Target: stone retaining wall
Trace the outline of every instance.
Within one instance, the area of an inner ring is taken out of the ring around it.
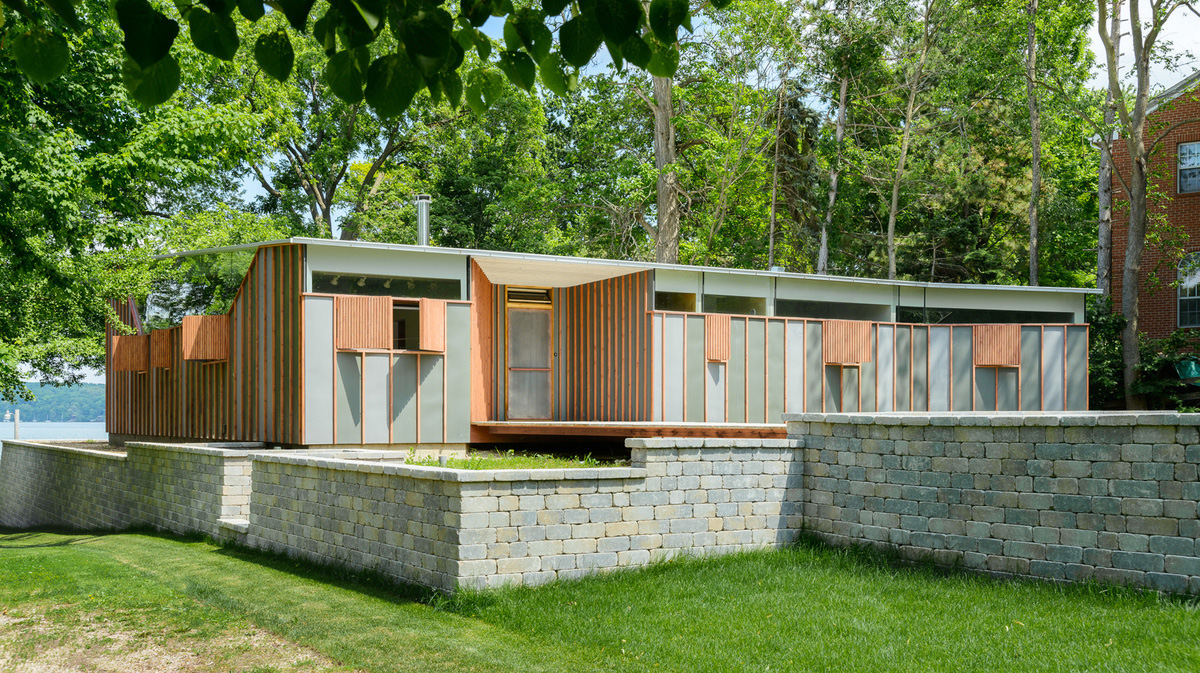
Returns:
[[[0,526],[15,528],[58,527],[93,530],[107,530],[146,525],[179,533],[201,532],[216,537],[227,537],[218,521],[223,517],[238,518],[248,515],[250,483],[248,448],[237,449],[128,442],[124,452],[5,440],[0,458]]]
[[[1200,559],[1197,555],[1200,446],[1200,415],[1150,414],[984,415],[923,415],[905,414],[841,415],[808,414],[789,416],[789,435],[805,440],[804,525],[834,542],[890,546],[911,557],[924,557],[993,572],[1055,579],[1108,581],[1178,592],[1200,592]]]
[[[357,569],[372,569],[396,578],[441,588],[546,582],[599,570],[644,564],[677,553],[712,553],[789,543],[799,526],[786,494],[798,492],[801,480],[795,442],[784,440],[725,440],[651,439],[629,441],[633,459],[630,468],[471,471],[285,454],[254,455],[249,544]]]

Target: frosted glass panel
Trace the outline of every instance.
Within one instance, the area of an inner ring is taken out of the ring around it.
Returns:
[[[894,379],[893,357],[894,353],[894,327],[881,324],[878,329],[878,367],[877,371],[878,393],[878,411],[883,412],[893,411]]]
[[[539,309],[508,309],[508,368],[549,368],[551,356],[551,311]]]
[[[508,413],[510,419],[549,419],[551,414],[550,393],[551,384],[549,371],[510,370],[508,382],[509,386],[509,396]]]
[[[950,407],[950,383],[951,379],[950,364],[950,350],[951,332],[949,327],[930,327],[929,335],[929,411],[948,411]]]

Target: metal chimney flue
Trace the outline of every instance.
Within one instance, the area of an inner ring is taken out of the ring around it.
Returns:
[[[427,194],[418,194],[416,200],[418,232],[418,245],[423,246],[430,246],[430,235],[429,231],[430,221],[430,213],[431,195]]]

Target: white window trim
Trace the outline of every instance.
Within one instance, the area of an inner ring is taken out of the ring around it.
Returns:
[[[1182,185],[1183,167],[1181,162],[1182,148],[1193,145],[1200,149],[1200,141],[1190,141],[1177,143],[1176,154],[1177,158],[1176,165],[1177,178],[1176,183],[1176,188],[1177,194],[1200,194],[1200,189],[1189,191],[1182,191]],[[1195,170],[1199,167],[1193,166],[1188,170]]]
[[[1193,296],[1184,296],[1185,291],[1194,288],[1200,288],[1200,251],[1193,251],[1185,254],[1177,266],[1177,276],[1178,282],[1176,306],[1177,314],[1177,328],[1200,328],[1200,319],[1194,324],[1183,324],[1182,317],[1182,301],[1187,300],[1200,300],[1200,290]],[[1189,275],[1194,282],[1189,285],[1185,285],[1186,278],[1184,268],[1190,268],[1191,272]]]

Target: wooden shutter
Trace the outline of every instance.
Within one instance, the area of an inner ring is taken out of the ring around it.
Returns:
[[[228,359],[229,333],[228,315],[206,315],[204,316],[184,316],[182,322],[182,356],[184,360],[221,361]]]
[[[419,328],[420,332],[418,347],[421,351],[445,352],[446,334],[446,304],[445,300],[422,298],[419,301]]]
[[[827,320],[823,324],[822,341],[823,359],[826,364],[855,365],[872,361],[871,346],[871,323],[867,321]]]
[[[172,330],[167,329],[165,330],[152,330],[150,333],[150,364],[152,367],[165,368],[173,367]]]
[[[974,365],[979,366],[994,366],[1015,367],[1020,365],[1020,325],[1014,324],[1002,324],[1000,325],[974,325],[973,330],[973,345]]]
[[[727,362],[730,357],[730,345],[731,317],[727,315],[705,315],[705,349],[707,362]]]
[[[149,370],[149,357],[150,337],[146,335],[113,335],[112,340],[112,354],[110,364],[113,371],[126,371],[143,372]]]
[[[340,295],[335,298],[336,348],[343,350],[385,349],[390,350],[393,344],[392,323],[392,298],[388,296],[362,296]]]

